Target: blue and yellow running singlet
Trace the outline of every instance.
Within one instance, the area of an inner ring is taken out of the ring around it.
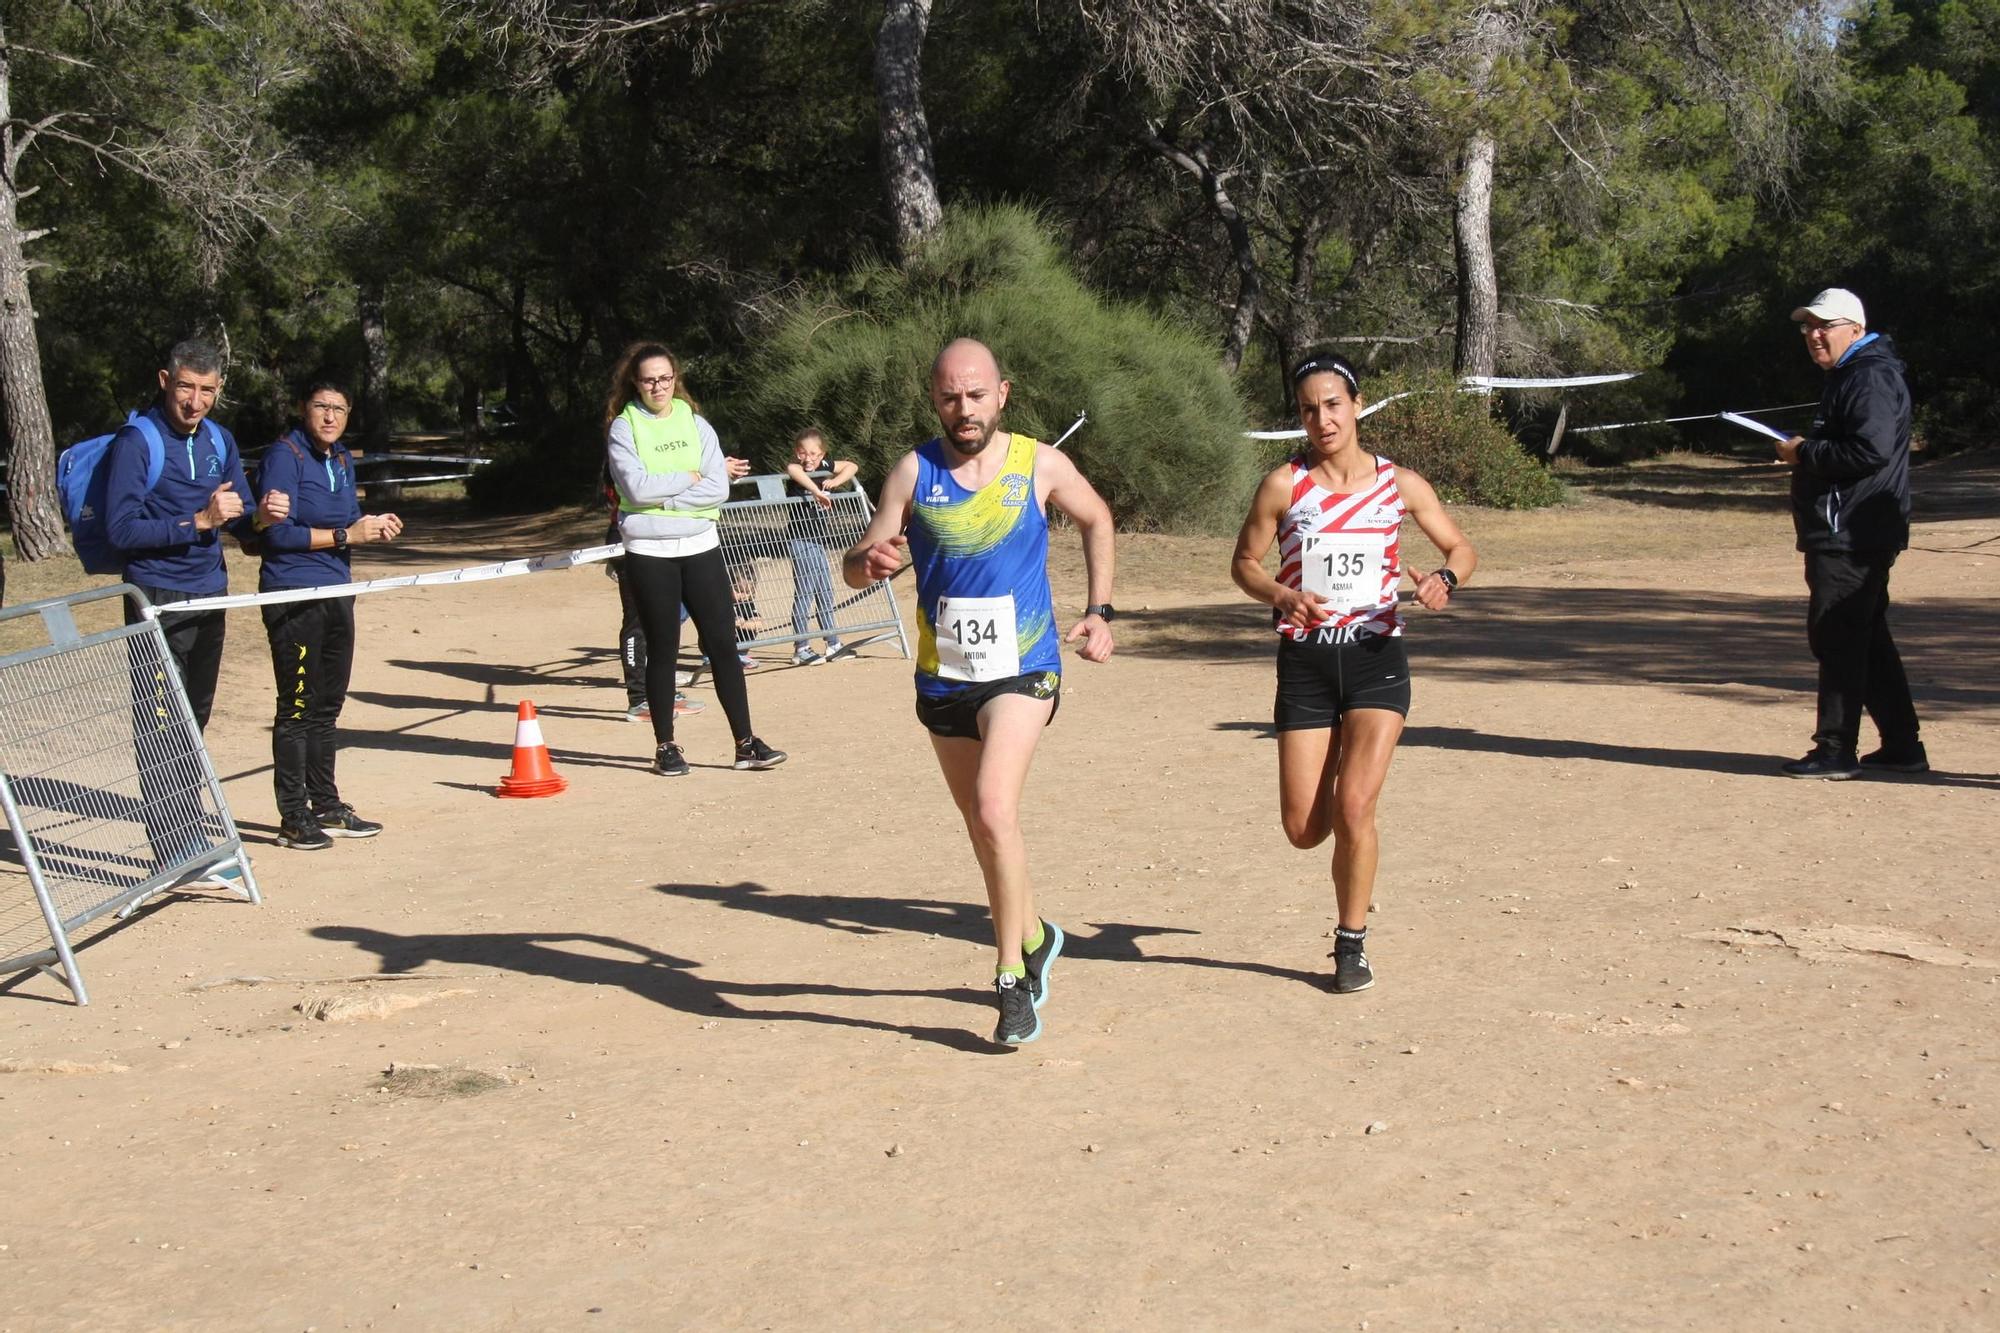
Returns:
[[[978,683],[1040,671],[1061,672],[1061,654],[1047,572],[1048,531],[1045,513],[1035,499],[1036,440],[1012,434],[1003,465],[993,480],[977,491],[968,491],[954,480],[946,447],[936,438],[921,446],[908,539],[917,582],[919,638],[916,681],[919,695],[941,698]]]

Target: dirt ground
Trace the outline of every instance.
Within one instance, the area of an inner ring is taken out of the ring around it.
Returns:
[[[596,568],[367,600],[341,770],[343,792],[388,832],[310,855],[271,846],[267,657],[254,613],[237,614],[210,741],[268,901],[175,897],[87,941],[88,1008],[39,975],[0,990],[0,1329],[1033,1328],[1972,1329],[2000,1323],[2000,682],[2000,468],[1978,459],[1920,470],[1925,518],[1895,577],[1896,621],[1938,771],[1923,779],[1796,783],[1774,769],[1806,748],[1812,708],[1801,580],[1775,470],[1686,458],[1597,480],[1545,514],[1460,513],[1487,563],[1450,613],[1412,615],[1417,704],[1385,793],[1373,991],[1339,998],[1324,990],[1334,920],[1325,853],[1290,850],[1276,823],[1270,634],[1226,579],[1227,541],[1122,537],[1117,657],[1101,668],[1075,661],[1029,788],[1026,821],[1043,910],[1071,932],[1039,1042],[1009,1053],[991,1046],[990,940],[979,880],[910,704],[909,664],[894,655],[751,677],[758,730],[793,758],[772,773],[731,772],[718,708],[681,724],[694,775],[651,777],[647,731],[621,719],[613,588]],[[595,519],[413,524],[409,548],[363,568],[394,573],[595,542]],[[568,792],[552,800],[496,801],[520,698],[535,701]],[[1082,602],[1072,536],[1057,572],[1059,606]]]

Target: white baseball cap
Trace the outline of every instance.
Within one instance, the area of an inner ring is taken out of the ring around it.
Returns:
[[[1831,287],[1820,292],[1807,304],[1792,311],[1789,319],[1797,323],[1811,316],[1830,323],[1844,321],[1866,328],[1866,320],[1862,302],[1851,290]]]

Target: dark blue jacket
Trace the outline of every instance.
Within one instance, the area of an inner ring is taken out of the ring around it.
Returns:
[[[1896,552],[1908,546],[1911,505],[1909,470],[1912,405],[1901,362],[1888,336],[1877,335],[1851,349],[1841,363],[1826,372],[1822,398],[1792,473],[1791,498],[1799,551]]]
[[[243,499],[245,514],[226,528],[233,533],[249,533],[253,501],[235,440],[225,427],[214,424],[225,448],[219,461],[203,430],[191,438],[177,433],[157,402],[147,410],[166,445],[159,480],[148,488],[149,445],[142,431],[130,424],[117,432],[109,449],[106,500],[108,538],[125,555],[125,581],[199,596],[225,593],[228,580],[223,561],[222,530],[197,530],[193,516],[208,505],[212,493],[226,480]]]
[[[323,452],[302,430],[293,429],[267,447],[260,461],[255,493],[259,499],[270,490],[284,491],[292,501],[288,519],[265,530],[262,538],[263,560],[259,589],[268,590],[330,586],[351,581],[351,553],[337,548],[309,550],[312,528],[335,529],[353,527],[361,517],[352,456],[342,440]]]

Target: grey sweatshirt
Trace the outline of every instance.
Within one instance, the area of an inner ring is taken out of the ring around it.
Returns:
[[[698,480],[684,471],[662,475],[647,473],[641,464],[630,425],[621,415],[609,427],[607,445],[609,469],[616,488],[625,499],[636,506],[697,509],[720,504],[728,498],[730,487],[725,458],[714,428],[702,416],[695,415],[695,426],[701,445],[701,475]],[[713,526],[713,519],[672,515],[620,513],[620,532],[625,538],[653,539],[681,539],[701,535]]]

